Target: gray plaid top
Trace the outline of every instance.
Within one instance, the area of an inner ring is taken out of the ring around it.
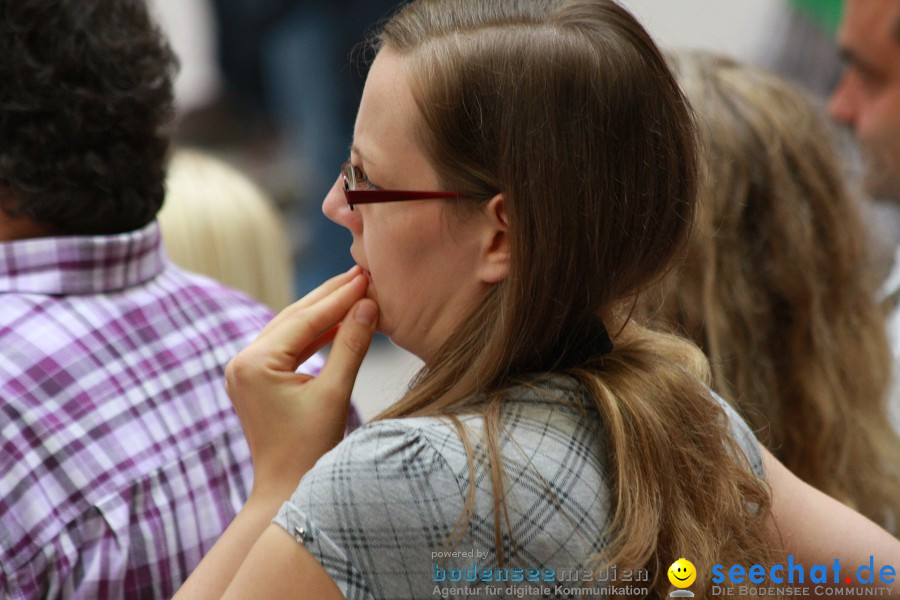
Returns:
[[[465,449],[453,425],[441,418],[413,418],[375,422],[356,431],[325,456],[308,472],[289,501],[285,503],[274,520],[313,553],[348,599],[380,599],[486,597],[586,597],[571,589],[583,584],[585,559],[602,549],[602,534],[608,524],[609,496],[605,458],[596,412],[581,408],[583,394],[575,380],[557,376],[539,386],[513,389],[503,411],[501,444],[511,536],[503,535],[505,567],[500,569],[496,554],[491,482],[478,441],[484,420],[475,416],[464,419],[476,449],[475,508],[470,525],[457,545],[448,543],[462,514],[470,483]],[[733,434],[746,453],[755,472],[762,475],[762,459],[755,438],[740,418],[724,402]],[[604,582],[646,587],[638,573],[613,572],[594,580],[589,598],[605,597]]]

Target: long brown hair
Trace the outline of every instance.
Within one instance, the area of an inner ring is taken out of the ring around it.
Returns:
[[[694,110],[705,155],[698,214],[684,262],[667,277],[660,289],[664,299],[658,315],[692,338],[710,357],[714,389],[733,403],[774,455],[803,480],[851,506],[886,527],[896,527],[900,518],[900,440],[887,422],[886,395],[890,380],[890,354],[883,317],[874,299],[876,292],[857,203],[849,196],[826,120],[799,90],[773,75],[706,52],[673,54],[670,61]],[[650,294],[644,305],[658,305],[659,298]]]
[[[473,2],[469,0],[439,0],[408,3],[386,25],[377,43],[403,55],[421,116],[420,141],[445,187],[480,199],[503,193],[508,211],[511,264],[508,277],[494,288],[418,376],[405,396],[379,418],[477,413],[485,415],[485,439],[493,483],[496,548],[502,562],[503,489],[499,444],[502,391],[531,373],[564,372],[580,380],[600,411],[614,503],[604,554],[594,560],[655,572],[654,595],[662,597],[670,589],[663,573],[674,560],[689,552],[701,575],[719,561],[758,562],[765,560],[768,495],[727,433],[722,412],[704,386],[705,360],[691,343],[645,330],[627,319],[634,294],[658,278],[686,237],[696,202],[696,148],[688,107],[658,49],[634,18],[611,0]],[[614,335],[614,351],[601,357],[597,350],[604,323]],[[708,590],[709,581],[698,581],[695,589]]]

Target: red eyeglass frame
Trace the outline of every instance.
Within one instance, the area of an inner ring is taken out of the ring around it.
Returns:
[[[433,191],[393,190],[384,189],[368,190],[361,190],[351,189],[351,182],[347,175],[348,170],[355,167],[347,160],[341,167],[341,175],[345,197],[351,210],[353,210],[355,204],[366,204],[399,201],[458,198],[464,196],[457,192]]]

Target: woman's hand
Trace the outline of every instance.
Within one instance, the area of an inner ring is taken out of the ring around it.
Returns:
[[[264,328],[255,341],[232,360],[226,370],[227,389],[248,441],[254,465],[254,480],[252,496],[261,494],[284,499],[293,491],[302,476],[319,458],[342,439],[349,410],[349,401],[356,376],[373,334],[378,311],[375,301],[364,298],[367,281],[358,266],[330,280],[280,313]],[[333,345],[322,371],[317,377],[295,373],[298,366],[331,341]]]

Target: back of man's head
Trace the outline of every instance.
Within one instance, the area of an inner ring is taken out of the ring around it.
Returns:
[[[162,34],[149,15],[145,0],[4,0],[0,5],[0,204],[7,212],[23,215],[58,234],[103,234],[130,231],[151,222],[163,202],[168,125],[173,113],[172,79],[177,61]]]

